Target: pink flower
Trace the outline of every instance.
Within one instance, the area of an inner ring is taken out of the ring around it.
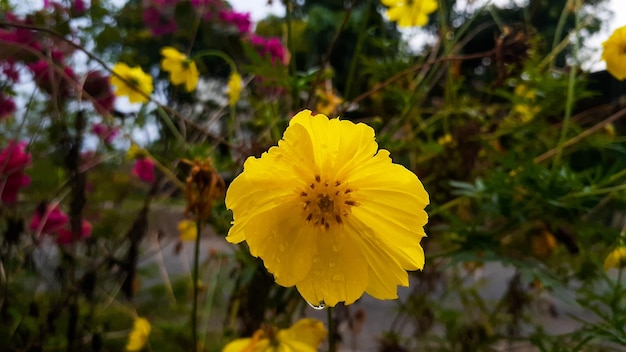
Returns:
[[[0,120],[13,114],[16,110],[16,105],[14,101],[5,96],[1,93],[0,94]]]
[[[88,221],[84,220],[82,221],[81,232],[78,239],[73,237],[71,229],[67,228],[63,228],[59,230],[59,234],[57,238],[57,243],[60,245],[65,245],[73,243],[78,240],[82,240],[90,237],[92,232],[92,225]]]
[[[160,36],[168,34],[175,32],[177,28],[177,24],[173,18],[167,18],[161,14],[161,13],[156,7],[150,7],[145,9],[142,15],[144,21],[147,26],[151,28],[151,33],[155,36]]]
[[[30,163],[31,159],[31,155],[26,152],[26,142],[21,142],[17,143],[14,141],[10,141],[8,146],[0,152],[0,198],[3,203],[8,204],[16,203],[18,193],[20,188],[30,185],[30,177],[25,174],[24,170]]]
[[[252,34],[249,39],[252,46],[254,46],[259,54],[264,57],[269,57],[272,63],[278,62],[285,65],[286,51],[279,39],[275,37],[270,38],[266,38],[259,36],[255,34]]]
[[[149,183],[153,183],[155,179],[154,170],[154,162],[148,157],[141,157],[136,159],[135,164],[132,171],[132,174],[137,177],[142,181]]]
[[[41,205],[36,211],[31,221],[29,228],[34,231],[45,234],[54,234],[60,231],[68,223],[69,219],[68,215],[66,214],[57,206]]]
[[[109,77],[105,76],[99,72],[95,71],[91,71],[87,75],[82,89],[92,98],[92,102],[96,110],[102,115],[106,115],[113,111],[115,98],[110,82]]]
[[[87,11],[87,7],[86,3],[82,0],[76,0],[72,2],[71,12],[73,16],[82,16]]]
[[[220,11],[220,18],[224,21],[238,28],[239,32],[243,34],[250,32],[252,26],[252,22],[249,13],[240,13],[230,10]]]
[[[0,63],[0,67],[2,67],[2,72],[10,82],[15,83],[19,81],[19,73],[17,69],[15,67],[15,62],[13,61],[8,61]]]
[[[105,144],[110,144],[114,138],[119,134],[119,128],[114,126],[110,126],[105,124],[99,123],[95,123],[92,128],[92,132],[96,135],[102,140],[103,140]]]
[[[62,67],[63,74],[59,73],[57,68],[51,67],[48,61],[42,59],[34,63],[28,65],[29,69],[32,71],[35,81],[39,87],[41,89],[49,94],[57,94],[61,97],[68,97],[73,87],[72,81],[75,81],[75,75],[73,71],[70,67]],[[57,52],[52,54],[53,58],[63,55]]]

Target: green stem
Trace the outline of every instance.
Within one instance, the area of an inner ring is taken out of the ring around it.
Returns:
[[[200,244],[201,232],[202,228],[202,224],[201,220],[196,220],[196,232],[197,230],[194,252],[193,275],[193,304],[191,316],[192,341],[193,345],[193,351],[197,351],[197,319],[198,297],[199,264]]]
[[[349,69],[345,87],[343,96],[348,99],[352,97],[351,92],[357,64],[366,36],[367,30],[367,25],[369,20],[370,12],[370,1],[366,1],[362,21],[359,28],[359,37],[358,35],[355,51],[352,57]]]
[[[556,151],[555,157],[552,164],[553,168],[557,167],[560,163],[564,144],[566,140],[567,134],[570,126],[570,122],[573,108],[575,89],[575,84],[578,67],[577,55],[579,50],[579,42],[580,42],[578,26],[580,21],[580,18],[578,13],[581,7],[581,1],[577,0],[575,6],[576,14],[575,18],[576,28],[576,38],[574,41],[574,49],[573,56],[575,61],[572,66],[569,77],[565,113],[563,124]]]
[[[331,352],[336,352],[336,347],[334,339],[335,335],[335,330],[333,318],[333,307],[328,307],[327,309],[327,313],[328,335],[328,351]]]

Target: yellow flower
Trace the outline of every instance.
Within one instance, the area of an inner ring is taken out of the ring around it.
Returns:
[[[196,222],[191,220],[183,220],[177,223],[177,227],[180,237],[181,241],[194,241],[197,237],[197,231]]]
[[[123,63],[117,63],[113,69],[113,74],[110,79],[111,84],[115,86],[115,94],[118,96],[127,96],[132,104],[139,102],[144,103],[149,100],[149,96],[153,90],[153,84],[152,77],[144,72],[139,66],[135,67],[130,67]]]
[[[626,267],[626,246],[619,246],[610,253],[606,258],[604,262],[604,270],[607,271],[611,268],[622,268]]]
[[[536,97],[536,90],[530,88],[523,84],[520,84],[515,87],[514,94],[517,98],[518,103],[513,106],[513,111],[518,115],[522,122],[528,122],[532,120],[535,116],[541,110],[540,106],[535,105]]]
[[[316,94],[318,98],[316,106],[316,112],[321,114],[328,115],[332,114],[336,109],[344,100],[333,93],[335,92],[331,91],[317,90]]]
[[[326,338],[327,332],[322,322],[311,318],[306,318],[298,321],[291,327],[277,332],[271,326],[264,329],[257,330],[251,338],[238,339],[227,344],[221,352],[265,352],[284,351],[307,352],[316,352],[319,344]]]
[[[388,18],[392,21],[397,23],[399,27],[408,27],[423,26],[428,23],[428,15],[435,11],[437,9],[438,5],[436,0],[382,0],[382,3],[389,8],[386,13]]]
[[[242,78],[237,72],[233,72],[230,76],[228,82],[229,105],[233,106],[239,101],[242,88]]]
[[[138,317],[134,321],[133,328],[129,336],[128,342],[126,346],[126,351],[141,351],[147,342],[151,330],[151,326],[147,319]]]
[[[138,145],[134,143],[131,143],[131,145],[129,149],[126,154],[126,159],[129,160],[134,160],[138,158],[145,157],[148,153],[142,148]]]
[[[323,303],[332,307],[339,302],[352,303],[365,292],[379,299],[397,299],[397,285],[409,286],[407,270],[423,269],[424,253],[419,241],[426,235],[423,228],[427,221],[427,214],[423,209],[429,202],[429,197],[416,175],[402,166],[392,163],[388,150],[378,150],[373,129],[365,124],[330,118],[320,114],[312,116],[310,111],[304,110],[293,117],[281,140],[259,158],[249,157],[244,164],[244,171],[232,183],[227,192],[225,205],[233,211],[234,221],[226,239],[233,244],[246,241],[253,256],[260,257],[279,285],[287,287],[295,285],[304,299],[313,304]]]
[[[602,59],[606,61],[607,71],[620,81],[626,79],[626,25],[615,30],[611,36],[603,44],[603,52]]]
[[[170,81],[175,85],[185,84],[185,89],[189,92],[195,90],[199,79],[199,72],[195,62],[184,54],[172,47],[165,47],[161,49],[161,54],[163,57],[161,64],[162,69],[170,73]]]

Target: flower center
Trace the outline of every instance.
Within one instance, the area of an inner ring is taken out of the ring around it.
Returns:
[[[324,180],[320,175],[316,175],[314,179],[300,194],[302,202],[303,214],[306,222],[314,226],[318,226],[328,230],[333,226],[338,226],[343,224],[344,218],[350,214],[350,207],[358,205],[352,198],[351,192],[354,191],[345,184],[338,180]]]

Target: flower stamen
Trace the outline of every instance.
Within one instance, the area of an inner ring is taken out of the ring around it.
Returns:
[[[303,216],[307,222],[314,226],[318,226],[328,230],[333,226],[343,225],[344,217],[350,215],[350,207],[359,205],[356,201],[352,200],[349,194],[353,191],[345,185],[339,180],[331,180],[323,179],[321,175],[315,175],[314,182],[311,182],[306,190],[299,193],[302,200]]]

